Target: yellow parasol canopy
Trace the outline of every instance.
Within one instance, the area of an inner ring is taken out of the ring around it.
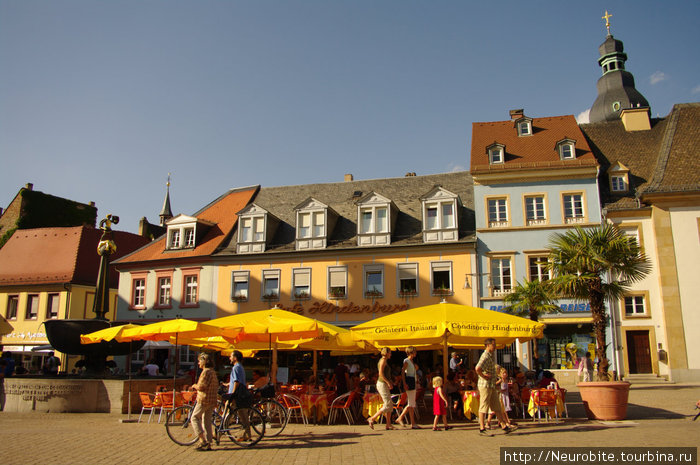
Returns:
[[[316,320],[291,312],[279,309],[264,310],[237,314],[208,321],[200,324],[200,328],[211,335],[218,335],[235,344],[243,341],[276,342],[295,341],[305,338],[313,338],[320,335],[319,325]]]
[[[139,325],[131,324],[124,324],[126,325],[114,326],[86,334],[81,334],[80,339],[82,344],[91,344],[106,341],[116,340],[118,342],[124,342],[121,338],[124,331],[126,330],[140,327]]]
[[[171,337],[180,338],[191,338],[204,337],[216,335],[201,328],[201,323],[195,321],[183,319],[172,319],[146,325],[133,327],[123,331],[121,338],[121,342],[132,340],[150,340],[154,341],[163,340],[170,340]]]
[[[7,321],[3,316],[0,316],[0,336],[2,336],[10,333],[15,329]]]

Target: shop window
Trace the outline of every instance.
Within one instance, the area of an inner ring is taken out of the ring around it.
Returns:
[[[46,314],[46,319],[54,319],[58,318],[59,310],[60,296],[57,292],[48,294]]]
[[[243,302],[248,300],[249,296],[249,271],[232,271],[232,285],[231,300],[237,302]]]
[[[431,262],[431,277],[432,295],[436,296],[453,295],[452,278],[452,262]]]
[[[10,295],[8,297],[6,313],[6,318],[9,320],[16,320],[18,311],[19,301],[19,295]]]
[[[39,305],[39,295],[35,294],[30,294],[27,298],[25,317],[26,320],[33,320],[37,319],[38,315]]]
[[[293,298],[296,300],[306,300],[310,298],[311,268],[298,268],[292,270],[292,280]]]
[[[399,297],[413,297],[418,295],[418,263],[401,263],[397,265],[398,284],[397,288]]]
[[[328,295],[330,299],[343,299],[347,298],[347,266],[333,266],[328,268]]]

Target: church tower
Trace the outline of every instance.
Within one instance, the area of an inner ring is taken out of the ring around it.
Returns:
[[[160,219],[160,225],[164,227],[166,221],[173,217],[170,204],[169,188],[170,186],[170,172],[168,175],[168,180],[166,186],[166,194],[163,206],[161,211],[159,215]]]
[[[613,16],[606,11],[604,18],[606,22],[607,34],[606,40],[599,48],[600,57],[598,62],[603,74],[597,83],[597,89],[598,95],[590,111],[589,119],[591,123],[597,122],[619,120],[623,110],[634,109],[649,109],[649,103],[641,93],[636,90],[633,75],[624,69],[627,56],[624,52],[622,41],[615,39],[610,32],[609,18]]]

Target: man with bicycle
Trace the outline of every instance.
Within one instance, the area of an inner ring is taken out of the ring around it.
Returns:
[[[230,360],[233,365],[229,383],[223,383],[224,386],[228,386],[228,394],[224,396],[226,403],[226,412],[230,412],[234,408],[239,407],[240,419],[244,429],[244,433],[241,437],[236,439],[246,441],[251,440],[251,433],[248,415],[249,403],[252,397],[248,391],[246,383],[245,372],[242,363],[243,358],[242,353],[238,350],[233,350],[230,356]]]

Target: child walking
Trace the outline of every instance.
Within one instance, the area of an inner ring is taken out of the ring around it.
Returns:
[[[445,431],[451,429],[447,422],[447,409],[448,401],[442,388],[443,380],[441,376],[435,376],[432,383],[434,388],[433,399],[433,411],[435,416],[433,426],[433,431],[441,431],[438,427],[438,421],[441,415],[442,417]]]
[[[496,365],[496,371],[499,377],[496,383],[498,389],[501,402],[503,409],[503,413],[506,421],[506,425],[511,428],[515,426],[512,424],[508,414],[512,409],[510,402],[508,379],[508,373],[506,368],[498,365]],[[495,414],[493,411],[489,410],[486,426],[487,429],[491,429],[491,421]]]

